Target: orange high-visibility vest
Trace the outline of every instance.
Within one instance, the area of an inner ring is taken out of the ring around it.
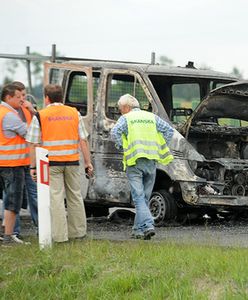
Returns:
[[[30,125],[30,124],[32,120],[32,116],[29,110],[26,108],[22,106],[21,107],[21,108],[23,112],[25,118],[28,125]]]
[[[26,108],[22,106],[21,107],[22,111],[26,120],[28,126],[29,126],[32,120],[32,116],[29,110]],[[28,151],[30,154],[30,148],[27,142]],[[30,156],[29,158],[28,165],[30,165]]]
[[[79,123],[79,118],[78,113],[76,109],[68,106],[62,105],[52,105],[40,111],[39,111],[41,127],[42,139],[42,146],[49,151],[49,161],[63,162],[64,161],[79,161],[79,135],[78,131]]]
[[[2,105],[0,105],[0,166],[3,167],[11,167],[24,166],[29,165],[30,161],[28,148],[24,138],[18,135],[14,137],[7,137],[4,135],[2,126],[4,117],[7,113],[11,112],[15,113],[14,111]],[[18,116],[18,114],[16,111],[16,115]]]

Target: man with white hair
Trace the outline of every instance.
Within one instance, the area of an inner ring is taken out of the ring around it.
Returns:
[[[111,131],[111,135],[118,149],[123,149],[123,164],[126,171],[127,177],[130,185],[132,198],[135,206],[136,212],[132,234],[134,238],[149,240],[155,234],[153,218],[149,209],[148,203],[150,198],[155,181],[156,173],[156,162],[166,165],[170,163],[174,158],[171,154],[167,145],[170,141],[173,135],[173,129],[169,124],[153,113],[141,110],[138,100],[129,94],[126,94],[119,98],[118,105],[119,109],[122,115],[118,120],[116,124]]]

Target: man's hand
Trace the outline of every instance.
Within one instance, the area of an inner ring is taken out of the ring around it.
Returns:
[[[24,100],[22,106],[29,110],[29,111],[31,114],[35,114],[36,112],[36,111],[33,106],[32,103],[26,100]]]
[[[36,169],[30,169],[30,174],[32,178],[33,181],[37,182],[37,176]]]
[[[94,169],[91,163],[90,163],[86,165],[85,166],[85,170],[86,176],[91,177],[93,176],[93,171]]]

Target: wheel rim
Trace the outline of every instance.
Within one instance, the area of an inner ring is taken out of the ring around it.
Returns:
[[[164,199],[161,194],[155,193],[157,194],[153,194],[150,200],[149,204],[149,208],[153,217],[155,222],[157,223],[160,221],[164,220],[166,212],[166,208]]]

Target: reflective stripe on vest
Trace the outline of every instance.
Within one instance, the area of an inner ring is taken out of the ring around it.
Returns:
[[[10,112],[15,113],[14,111],[2,105],[0,105],[0,166],[3,167],[8,167],[25,166],[30,164],[29,149],[27,143],[26,143],[24,138],[18,135],[15,136],[10,138],[5,136],[2,128],[3,120],[6,114]],[[16,114],[18,116],[17,111]]]
[[[39,112],[40,116],[42,135],[42,147],[46,148],[49,152],[49,161],[57,161],[61,162],[66,161],[79,161],[79,135],[78,131],[79,121],[78,111],[74,108],[68,106],[62,105],[52,105],[44,109]]]
[[[12,154],[4,155],[0,154],[0,158],[1,162],[3,160],[19,160],[24,159],[29,157],[29,153],[24,153],[26,154]],[[9,164],[8,165],[9,167]]]
[[[17,144],[15,145],[10,145],[6,146],[4,145],[0,145],[0,150],[6,151],[11,150],[25,149],[27,148],[27,144]]]
[[[127,166],[131,166],[136,164],[136,160],[143,157],[148,159],[155,160],[165,165],[169,163],[174,159],[168,148],[165,140],[162,134],[157,132],[156,125],[156,120],[154,114],[147,112],[138,110],[140,111],[132,111],[125,115],[127,120],[128,130],[128,136],[122,135],[124,155],[123,157],[124,171]]]
[[[51,141],[43,142],[43,145],[46,146],[52,146],[67,145],[71,145],[78,144],[78,140],[63,140],[59,141]]]
[[[159,154],[157,150],[141,149],[135,149],[133,152],[128,155],[126,155],[126,160],[129,161],[132,157],[136,157],[138,154],[142,154],[143,153],[149,155],[150,157],[154,157],[153,159],[157,160],[161,160],[161,161],[168,157],[168,156],[172,154],[167,149],[166,153],[162,154],[160,152]],[[158,157],[159,155],[159,159]],[[149,158],[148,156],[147,158]]]
[[[78,153],[78,150],[58,150],[54,151],[50,150],[49,153],[49,157],[54,156],[62,156],[76,154]]]

